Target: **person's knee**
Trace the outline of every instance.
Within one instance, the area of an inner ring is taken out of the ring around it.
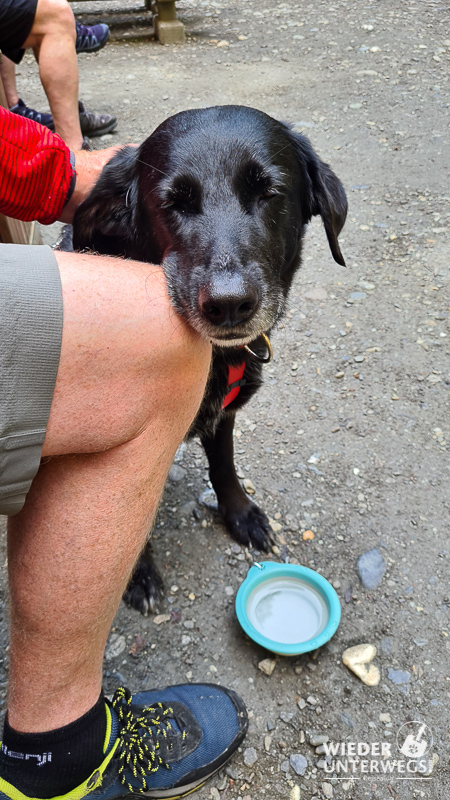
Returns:
[[[69,35],[75,42],[76,34],[75,19],[71,8],[67,0],[38,0],[34,24],[32,29],[31,34],[40,36],[52,34],[63,35]]]
[[[160,387],[161,391],[161,404],[167,404],[168,414],[171,408],[175,413],[186,413],[189,426],[202,400],[211,365],[211,345],[208,341],[201,337],[188,325],[179,319],[178,324],[167,343],[163,357],[164,363]]]

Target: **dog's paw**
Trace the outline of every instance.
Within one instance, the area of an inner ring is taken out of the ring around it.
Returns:
[[[138,562],[134,572],[123,595],[123,599],[127,606],[131,607],[138,611],[145,616],[155,612],[159,603],[164,595],[164,586],[163,581],[154,562],[145,557],[141,557]]]
[[[253,503],[248,503],[245,508],[237,512],[229,512],[223,516],[227,527],[232,537],[241,544],[247,547],[252,547],[258,550],[266,552],[270,551],[273,541],[273,537],[268,518],[265,514],[258,506]]]

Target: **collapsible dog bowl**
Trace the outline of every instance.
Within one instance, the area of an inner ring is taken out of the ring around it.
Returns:
[[[302,566],[290,564],[282,564],[268,561],[252,566],[246,578],[241,585],[236,596],[236,612],[240,625],[248,636],[260,645],[277,654],[292,656],[317,649],[328,641],[336,632],[341,616],[340,602],[335,590],[327,580],[317,572]]]

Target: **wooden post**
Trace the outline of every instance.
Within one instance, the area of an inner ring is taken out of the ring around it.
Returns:
[[[155,0],[156,13],[154,19],[155,33],[161,44],[183,43],[185,39],[184,26],[181,21],[177,18],[176,13],[175,0]]]

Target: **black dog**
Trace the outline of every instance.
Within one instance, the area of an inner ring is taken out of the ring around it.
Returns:
[[[331,169],[315,154],[308,140],[260,111],[241,106],[226,106],[181,112],[163,122],[139,149],[123,148],[104,169],[98,183],[76,213],[74,221],[74,247],[162,264],[173,305],[199,332],[214,343],[213,366],[204,401],[189,434],[199,434],[209,460],[210,476],[227,529],[238,542],[267,550],[271,532],[266,515],[245,495],[234,470],[232,434],[236,410],[247,402],[261,383],[261,363],[267,350],[262,334],[267,334],[282,316],[292,279],[300,263],[304,228],[313,215],[321,215],[334,259],[344,265],[337,238],[346,220],[347,202],[343,186]],[[126,593],[125,601],[144,612],[153,609],[162,587],[149,551],[145,551]]]

